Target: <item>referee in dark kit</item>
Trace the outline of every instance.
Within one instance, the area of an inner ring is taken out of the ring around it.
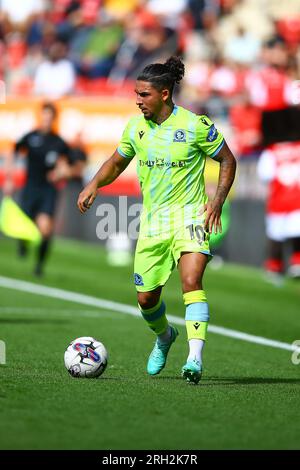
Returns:
[[[76,155],[67,144],[54,130],[54,123],[56,116],[56,107],[51,103],[44,103],[41,110],[39,127],[21,138],[15,145],[15,159],[24,158],[26,162],[27,176],[25,185],[21,193],[20,204],[22,209],[37,225],[43,238],[38,248],[37,259],[34,271],[35,275],[39,276],[43,275],[43,267],[49,249],[54,227],[54,220],[58,191],[61,182],[75,178],[81,178],[85,162],[83,158],[76,158]],[[25,257],[29,248],[26,241],[20,239],[18,248],[20,256]],[[11,187],[9,192],[13,192]]]

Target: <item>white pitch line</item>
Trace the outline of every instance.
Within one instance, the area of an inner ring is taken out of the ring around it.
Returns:
[[[106,300],[70,291],[36,284],[25,281],[4,277],[0,276],[0,287],[11,289],[62,300],[95,307],[131,315],[141,318],[141,315],[138,308],[121,303]],[[209,332],[216,334],[270,347],[292,351],[298,351],[299,347],[291,344],[269,339],[268,338],[252,335],[239,331],[212,325],[208,325]],[[168,315],[168,319],[170,319],[172,323],[185,326],[185,320],[176,316]]]

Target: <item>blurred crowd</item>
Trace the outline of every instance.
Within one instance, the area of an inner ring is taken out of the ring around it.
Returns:
[[[0,18],[0,76],[6,81],[8,93],[15,94],[33,93],[55,98],[69,94],[80,94],[99,92],[107,86],[125,87],[147,63],[162,60],[172,54],[181,54],[185,60],[187,73],[180,91],[180,98],[197,111],[206,110],[214,116],[228,115],[233,105],[232,122],[240,121],[240,105],[250,104],[261,109],[280,109],[297,99],[297,85],[295,81],[299,78],[300,60],[299,46],[300,36],[300,0],[292,0],[199,0],[25,0],[2,0]],[[246,153],[258,139],[257,113],[248,107],[245,111],[252,124],[245,138],[239,153]]]
[[[282,272],[282,240],[290,239],[294,240],[293,261],[300,276],[300,210],[299,206],[300,132],[300,0],[175,0],[1,0],[0,21],[0,79],[5,82],[7,94],[17,96],[40,96],[51,101],[69,95],[127,95],[133,97],[133,85],[136,75],[149,63],[160,62],[175,54],[183,57],[186,69],[185,77],[176,91],[176,101],[197,113],[207,113],[221,128],[239,162],[239,173],[235,187],[235,195],[240,198],[262,198],[264,187],[258,178],[256,164],[264,148],[268,151],[262,179],[269,182],[270,187],[267,217],[272,218],[270,233],[266,234],[273,244],[269,257],[271,271]],[[287,233],[277,233],[279,225],[281,229],[289,224],[293,228]],[[271,182],[269,161],[271,153],[273,165],[273,178]],[[281,218],[287,214],[287,200],[289,209],[289,222]],[[278,208],[278,193],[285,203]],[[292,171],[294,178],[287,177]]]

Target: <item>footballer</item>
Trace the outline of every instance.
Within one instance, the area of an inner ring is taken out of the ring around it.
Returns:
[[[78,206],[82,213],[90,208],[97,195],[97,189],[113,182],[136,156],[137,172],[143,196],[143,210],[141,217],[139,237],[136,249],[134,267],[134,280],[137,292],[138,306],[145,321],[156,335],[156,342],[147,362],[147,372],[151,375],[159,374],[165,366],[168,353],[178,334],[177,328],[169,324],[166,314],[166,305],[162,298],[162,290],[176,265],[179,271],[182,288],[189,353],[181,373],[187,382],[197,384],[203,374],[202,353],[206,338],[209,319],[209,307],[203,285],[203,277],[206,266],[210,258],[209,234],[221,232],[221,217],[222,207],[234,180],[236,167],[236,161],[222,135],[207,116],[200,116],[173,103],[172,95],[175,83],[179,83],[184,75],[184,65],[179,57],[172,56],[164,64],[158,63],[147,65],[136,79],[136,103],[142,114],[129,120],[118,147],[113,154],[101,167],[92,180],[79,195]],[[219,162],[219,179],[214,198],[209,202],[205,192],[204,169],[207,156]]]

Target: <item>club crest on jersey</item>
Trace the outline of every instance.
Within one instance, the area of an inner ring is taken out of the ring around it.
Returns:
[[[136,273],[134,273],[134,281],[135,285],[142,286],[144,285],[142,276]]]
[[[206,140],[209,142],[213,142],[218,136],[218,132],[214,125],[212,125],[209,130],[207,136]]]
[[[173,142],[186,142],[186,132],[184,130],[180,129],[179,129],[175,131],[174,134]]]

